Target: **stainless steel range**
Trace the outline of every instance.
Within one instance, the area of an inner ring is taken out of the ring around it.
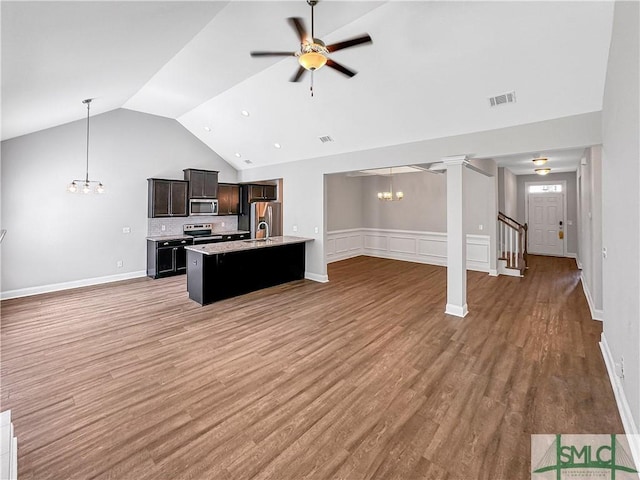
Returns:
[[[219,242],[223,240],[223,236],[219,234],[217,235],[213,235],[213,224],[209,223],[202,224],[185,224],[183,227],[183,233],[193,237],[193,244],[202,244]]]

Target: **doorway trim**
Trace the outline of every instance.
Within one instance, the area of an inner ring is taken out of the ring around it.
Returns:
[[[563,223],[564,229],[563,256],[567,258],[567,246],[569,237],[568,233],[567,216],[567,198],[566,191],[567,187],[566,180],[546,180],[544,181],[535,181],[525,182],[525,223],[529,224],[529,186],[538,185],[547,185],[560,184],[562,185],[563,207]]]

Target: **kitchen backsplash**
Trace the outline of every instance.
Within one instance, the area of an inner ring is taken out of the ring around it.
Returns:
[[[148,218],[148,231],[147,236],[157,236],[178,234],[179,235],[183,233],[183,225],[190,224],[213,223],[213,232],[230,231],[237,230],[238,227],[237,216],[194,216],[190,217],[162,218]],[[165,230],[161,229],[164,224]]]

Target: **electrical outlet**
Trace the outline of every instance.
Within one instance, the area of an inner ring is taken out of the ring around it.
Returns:
[[[166,231],[166,225],[162,224],[164,225],[161,225],[161,231],[164,231],[162,232]]]
[[[123,262],[122,260],[118,260],[117,263],[117,268],[122,268],[123,266]]]
[[[314,233],[317,233],[315,234],[319,233],[319,229],[316,225],[316,227],[314,227]]]
[[[225,222],[221,222],[221,227],[225,227]]]
[[[293,232],[297,232],[298,230],[298,229],[297,225],[293,225],[293,229],[292,227]]]
[[[478,228],[481,232],[482,231],[484,227],[483,224],[479,224]]]
[[[123,227],[122,229],[122,233],[125,234],[129,234],[131,232],[131,228],[129,227]]]

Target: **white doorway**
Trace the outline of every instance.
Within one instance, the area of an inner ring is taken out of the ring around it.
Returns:
[[[528,224],[528,252],[532,254],[559,256],[565,256],[566,228],[565,213],[566,209],[565,204],[564,185],[556,185],[557,188],[549,188],[555,186],[542,184],[544,188],[540,188],[541,184],[527,183],[526,187],[527,197],[526,220]]]

